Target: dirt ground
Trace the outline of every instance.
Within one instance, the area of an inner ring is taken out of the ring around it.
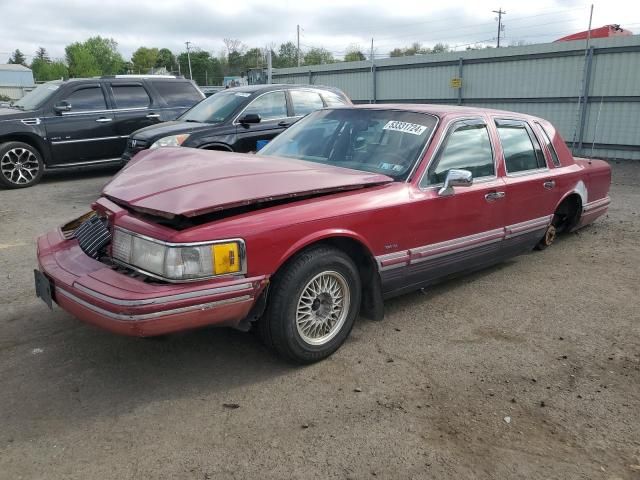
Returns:
[[[50,175],[37,187],[0,194],[0,479],[55,479],[374,478],[485,479],[640,479],[640,163],[614,163],[610,215],[576,234],[564,236],[549,250],[527,254],[494,268],[387,302],[387,317],[382,323],[360,319],[346,344],[330,359],[309,367],[293,367],[274,358],[252,335],[224,329],[206,329],[152,341],[119,337],[82,324],[58,308],[51,311],[34,296],[32,270],[35,265],[34,237],[84,212],[114,171],[101,170]]]

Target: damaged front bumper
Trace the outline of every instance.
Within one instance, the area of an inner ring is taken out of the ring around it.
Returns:
[[[137,336],[155,336],[209,325],[239,327],[250,312],[268,282],[266,275],[248,278],[219,279],[183,284],[149,283],[117,271],[85,254],[80,247],[77,240],[66,238],[58,228],[38,238],[38,255],[39,270],[50,284],[50,294],[55,303],[81,320],[118,334]]]

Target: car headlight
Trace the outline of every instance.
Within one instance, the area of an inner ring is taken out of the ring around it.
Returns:
[[[158,140],[152,144],[149,148],[154,149],[159,147],[180,146],[189,138],[190,134],[178,134],[180,135],[175,135],[164,137]]]
[[[116,228],[114,232],[112,244],[112,255],[114,259],[157,277],[171,281],[189,281],[221,275],[245,273],[245,254],[244,243],[241,239],[224,240],[204,243],[200,242],[192,244],[171,244],[138,235]]]

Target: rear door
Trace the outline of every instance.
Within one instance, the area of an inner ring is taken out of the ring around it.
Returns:
[[[127,137],[133,132],[141,128],[156,124],[161,122],[163,116],[162,106],[152,100],[152,96],[142,82],[134,82],[128,83],[112,82],[110,86],[115,115],[114,128],[119,137],[119,154],[122,154],[126,148]]]
[[[237,134],[236,141],[232,146],[233,150],[239,152],[244,152],[257,151],[257,140],[270,140],[274,138],[288,127],[294,121],[289,112],[285,90],[279,90],[264,93],[255,98],[236,118],[234,122]],[[252,124],[243,124],[238,121],[246,114],[258,114],[262,120],[258,123]]]
[[[552,218],[559,193],[554,176],[548,167],[547,162],[539,141],[532,128],[526,121],[518,119],[506,119],[496,118],[495,125],[505,167],[506,198],[506,246],[517,251],[535,245],[543,235]]]
[[[54,103],[65,101],[71,105],[70,111],[52,115],[46,118],[46,128],[52,152],[52,158],[51,165],[58,165],[74,163],[94,162],[107,159],[116,159],[120,154],[120,140],[114,129],[114,112],[108,108],[104,90],[99,82],[74,86],[61,93]]]

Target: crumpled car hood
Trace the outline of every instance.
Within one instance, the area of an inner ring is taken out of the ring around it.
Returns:
[[[118,203],[123,204],[141,212],[172,218],[179,215],[192,217],[208,213],[261,202],[355,189],[367,186],[389,183],[394,180],[384,175],[287,158],[202,150],[180,147],[168,148],[140,152],[103,190],[103,195]]]

